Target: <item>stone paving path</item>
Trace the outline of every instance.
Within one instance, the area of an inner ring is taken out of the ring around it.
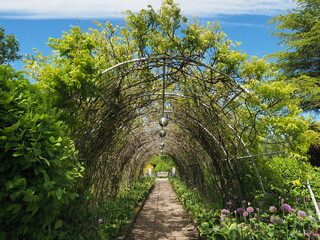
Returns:
[[[194,240],[198,239],[198,235],[187,214],[184,210],[179,200],[177,200],[176,195],[167,179],[156,179],[155,187],[150,194],[137,218],[132,230],[127,240]]]

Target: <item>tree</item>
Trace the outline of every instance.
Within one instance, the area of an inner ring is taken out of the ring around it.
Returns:
[[[276,24],[278,32],[273,32],[274,36],[280,39],[280,43],[286,47],[286,49],[274,54],[276,58],[278,67],[280,68],[287,80],[295,82],[301,88],[302,106],[304,110],[314,110],[319,111],[320,107],[320,99],[319,95],[320,91],[320,22],[320,1],[316,0],[294,0],[297,4],[297,8],[290,11],[285,15],[280,15],[271,19],[271,24]]]
[[[19,48],[19,42],[18,42],[13,34],[5,35],[5,28],[0,28],[0,63],[1,65],[6,63],[21,59],[22,56],[18,54]]]

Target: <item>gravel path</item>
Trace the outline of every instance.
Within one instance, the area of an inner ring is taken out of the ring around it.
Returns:
[[[167,179],[156,179],[155,187],[150,194],[137,218],[132,230],[127,240],[194,240],[198,239],[198,235],[194,227],[191,223],[179,200],[177,200],[176,195]]]

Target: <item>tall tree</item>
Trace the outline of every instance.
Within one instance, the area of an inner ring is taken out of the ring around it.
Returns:
[[[1,65],[6,63],[21,59],[22,56],[18,54],[19,48],[19,42],[16,40],[15,35],[11,34],[7,35],[5,33],[5,28],[0,28],[0,63]]]
[[[285,50],[278,52],[274,55],[276,57],[278,66],[282,71],[287,80],[296,82],[300,87],[303,100],[302,101],[302,107],[306,110],[311,110],[320,111],[320,105],[320,40],[320,0],[294,0],[297,4],[297,8],[290,11],[285,15],[281,15],[274,17],[271,21],[272,24],[276,24],[276,31],[272,34],[279,39],[281,44],[285,46]]]

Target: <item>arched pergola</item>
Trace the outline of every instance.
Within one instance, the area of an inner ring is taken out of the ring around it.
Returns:
[[[274,117],[259,101],[253,92],[242,86],[239,81],[219,70],[202,62],[196,58],[190,57],[161,55],[145,58],[139,58],[119,63],[103,71],[101,77],[104,81],[99,86],[100,99],[88,99],[89,108],[94,112],[95,120],[93,125],[86,129],[81,142],[88,153],[85,157],[89,184],[98,197],[104,198],[108,194],[117,192],[117,187],[120,182],[128,181],[141,175],[143,167],[152,156],[159,153],[160,141],[166,142],[164,152],[173,158],[181,174],[203,189],[211,188],[216,194],[217,200],[226,200],[232,192],[245,197],[246,191],[246,174],[253,173],[253,179],[258,182],[258,188],[265,193],[264,185],[255,162],[255,157],[279,154],[283,154],[287,140],[286,133],[283,133],[283,139],[275,144],[272,137],[272,129],[260,129],[256,124],[263,118]],[[169,117],[169,125],[165,128],[167,135],[163,140],[157,135],[160,128],[157,121],[165,112]],[[271,145],[272,149],[264,148],[260,147]],[[262,143],[258,146],[259,139]]]

